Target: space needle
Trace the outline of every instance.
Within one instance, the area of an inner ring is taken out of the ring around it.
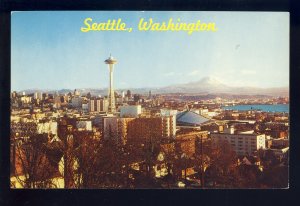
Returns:
[[[110,83],[108,93],[109,105],[108,112],[113,113],[116,111],[115,102],[115,98],[113,86],[113,76],[114,64],[118,63],[117,62],[117,60],[112,57],[110,53],[110,57],[104,61],[108,65],[110,76]]]

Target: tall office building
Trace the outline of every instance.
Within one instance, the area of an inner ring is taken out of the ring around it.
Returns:
[[[109,103],[107,99],[99,98],[91,98],[88,103],[88,108],[89,112],[107,112],[109,107]]]

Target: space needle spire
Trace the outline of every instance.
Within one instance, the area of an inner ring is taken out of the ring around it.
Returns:
[[[114,113],[116,110],[115,101],[115,97],[113,85],[113,76],[114,64],[118,63],[117,62],[117,60],[112,57],[110,53],[110,57],[104,61],[107,65],[108,64],[110,78],[108,94],[109,105],[108,112],[110,113]]]

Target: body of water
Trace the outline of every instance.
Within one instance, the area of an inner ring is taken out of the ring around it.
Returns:
[[[260,110],[266,112],[282,112],[289,113],[289,104],[278,104],[274,105],[242,105],[228,106],[222,107],[222,109],[229,110],[238,110],[242,111],[255,110]]]

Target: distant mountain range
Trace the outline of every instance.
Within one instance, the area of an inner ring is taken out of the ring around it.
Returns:
[[[252,87],[236,87],[227,85],[219,81],[212,77],[204,77],[199,81],[182,84],[171,85],[166,87],[156,88],[132,88],[116,89],[117,92],[131,90],[132,93],[147,94],[151,90],[152,94],[157,94],[176,93],[205,95],[210,94],[218,94],[241,95],[257,95],[280,96],[289,96],[289,88],[287,87],[266,88]],[[107,95],[107,88],[98,89],[86,88],[82,89],[76,88],[81,94],[86,94],[89,92],[93,95]],[[30,89],[21,91],[20,92],[32,93],[41,91],[42,92],[54,93],[57,92],[63,94],[75,91],[70,89],[52,90],[48,90]]]
[[[212,77],[205,77],[200,80],[201,81],[192,82],[184,84],[173,85],[166,87],[160,89],[161,92],[171,93],[174,92],[185,93],[208,94],[212,94],[221,93],[225,94],[246,95],[259,95],[282,96],[288,96],[289,94],[289,88],[287,87],[270,88],[248,87],[236,87],[227,85],[223,83]]]

